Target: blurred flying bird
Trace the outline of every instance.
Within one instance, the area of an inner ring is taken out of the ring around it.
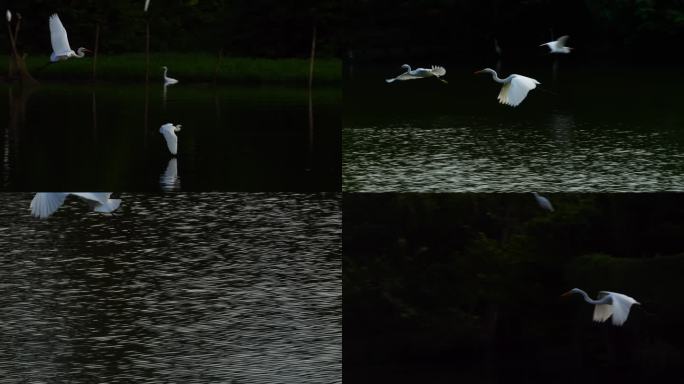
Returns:
[[[548,211],[553,212],[554,210],[551,203],[550,202],[546,197],[540,195],[536,192],[532,192],[539,206],[543,209]]]
[[[71,194],[79,197],[87,201],[91,207],[95,212],[106,213],[112,212],[120,206],[121,199],[110,199],[111,192],[38,192],[34,197],[30,204],[31,214],[35,217],[44,219],[50,216],[62,206],[67,196]]]
[[[434,77],[443,82],[446,83],[448,82],[440,77],[446,74],[445,68],[440,66],[432,66],[431,69],[419,68],[412,70],[408,64],[405,64],[400,67],[405,69],[407,71],[394,78],[384,80],[388,83],[391,83],[398,80],[400,81],[425,78]]]
[[[171,154],[177,155],[178,139],[175,133],[181,130],[182,125],[179,124],[175,126],[170,123],[168,123],[161,126],[159,132],[163,135],[166,142],[168,148]]]
[[[56,62],[62,60],[66,60],[73,57],[78,58],[82,58],[85,56],[85,52],[90,52],[90,50],[82,47],[78,48],[77,52],[74,52],[70,47],[66,31],[57,14],[53,14],[49,19],[49,25],[51,37],[51,42],[53,50],[50,59],[51,62]]]
[[[549,42],[539,45],[543,46],[547,45],[550,50],[550,53],[559,53],[566,54],[571,52],[572,48],[566,46],[566,43],[569,37],[567,34],[554,41]]]
[[[626,323],[632,304],[641,304],[631,297],[618,293],[606,291],[599,291],[597,300],[592,299],[582,290],[574,287],[573,289],[560,296],[568,296],[574,294],[581,294],[587,303],[595,305],[594,309],[593,318],[594,322],[604,322],[610,317],[612,317],[612,324],[616,326],[620,326]]]

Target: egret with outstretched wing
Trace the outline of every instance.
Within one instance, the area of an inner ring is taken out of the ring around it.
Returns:
[[[70,195],[75,195],[87,201],[91,206],[95,212],[106,213],[114,212],[120,206],[121,199],[111,199],[111,192],[40,192],[35,195],[30,204],[31,214],[35,217],[43,219],[49,217],[63,205],[66,198]]]
[[[171,154],[175,155],[177,154],[178,140],[176,133],[181,130],[182,125],[179,124],[175,126],[170,123],[168,123],[161,126],[159,132],[163,135],[166,142],[168,148]]]
[[[621,326],[626,322],[632,305],[641,304],[631,297],[618,293],[606,291],[600,291],[596,300],[591,299],[584,291],[578,288],[573,289],[560,296],[568,296],[575,293],[583,296],[584,300],[588,303],[595,305],[593,316],[594,322],[603,322],[612,317],[612,324],[616,326]]]
[[[78,48],[77,52],[74,52],[70,47],[66,30],[57,14],[53,14],[49,19],[49,25],[51,37],[51,42],[53,51],[50,57],[50,62],[56,62],[62,60],[66,60],[73,57],[78,58],[82,58],[85,56],[85,52],[89,52],[91,51],[83,47]]]
[[[530,90],[535,89],[539,82],[532,78],[516,74],[512,74],[503,79],[499,78],[496,72],[490,68],[486,68],[475,72],[475,74],[486,73],[491,74],[494,81],[503,85],[499,94],[498,99],[500,103],[516,107],[525,99]]]
[[[550,49],[550,53],[558,53],[567,54],[571,52],[572,48],[566,46],[567,41],[569,38],[568,34],[554,41],[549,42],[539,45],[542,46],[546,46]]]
[[[384,80],[388,83],[391,83],[395,81],[401,81],[434,77],[443,82],[446,83],[448,82],[440,77],[444,76],[446,72],[445,68],[440,66],[433,66],[429,69],[425,68],[418,68],[413,71],[408,64],[405,64],[401,66],[407,71],[398,76]]]

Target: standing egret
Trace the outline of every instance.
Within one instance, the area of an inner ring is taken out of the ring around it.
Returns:
[[[542,46],[546,46],[550,49],[550,53],[558,53],[567,54],[571,52],[572,48],[566,46],[566,43],[569,37],[567,34],[554,41],[549,42],[539,45]]]
[[[175,126],[170,123],[168,123],[161,126],[159,131],[164,137],[166,141],[169,150],[171,154],[176,155],[177,153],[178,139],[175,132],[177,132],[181,130],[182,125],[179,124]]]
[[[164,84],[167,85],[177,84],[178,82],[178,80],[171,78],[167,76],[168,70],[169,69],[165,66],[163,66],[164,73],[163,74],[164,80]]]
[[[446,83],[448,82],[440,77],[446,74],[445,68],[440,66],[432,66],[431,69],[419,68],[412,70],[408,64],[405,64],[400,67],[406,69],[406,72],[394,78],[384,80],[388,83],[391,83],[398,80],[402,81],[405,80],[420,79],[425,78],[434,77],[443,82]]]
[[[503,79],[499,78],[496,72],[490,68],[486,68],[475,72],[475,74],[486,73],[491,74],[494,81],[503,85],[499,94],[498,99],[500,103],[509,105],[515,107],[519,105],[526,97],[529,91],[536,88],[537,85],[540,84],[537,80],[524,76],[516,74],[512,74]]]
[[[71,194],[79,197],[87,201],[91,206],[95,212],[106,213],[114,212],[120,206],[121,199],[110,199],[111,192],[40,192],[35,195],[30,204],[31,214],[34,216],[42,219],[47,218],[60,208],[63,204],[67,196]]]
[[[532,192],[532,193],[536,200],[538,204],[541,208],[550,212],[551,212],[555,211],[552,205],[549,200],[545,197],[540,195],[536,192]]]
[[[612,316],[612,324],[616,326],[620,326],[624,324],[628,317],[631,306],[634,304],[641,304],[631,297],[618,293],[606,291],[599,291],[597,300],[592,299],[582,290],[574,287],[573,289],[560,296],[568,296],[574,293],[581,294],[586,302],[595,305],[593,316],[594,322],[605,322],[608,318]]]
[[[81,47],[75,52],[70,48],[67,33],[57,14],[53,14],[49,19],[49,25],[51,37],[51,41],[53,52],[50,57],[50,62],[56,62],[62,60],[66,60],[73,57],[78,58],[82,58],[85,56],[85,52],[91,52],[87,48]]]

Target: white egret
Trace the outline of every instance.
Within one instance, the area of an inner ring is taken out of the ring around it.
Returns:
[[[516,74],[512,74],[503,79],[499,78],[496,72],[490,68],[486,68],[475,72],[475,74],[486,73],[491,74],[494,81],[503,85],[499,94],[498,99],[500,103],[509,105],[514,107],[519,105],[526,97],[529,91],[536,88],[537,85],[540,84],[537,80],[524,76]]]
[[[164,80],[164,84],[166,85],[177,84],[178,82],[178,80],[171,78],[167,76],[168,68],[165,66],[163,66],[164,73],[163,74]]]
[[[573,289],[560,296],[568,296],[574,293],[581,294],[586,302],[595,305],[593,316],[594,322],[605,322],[608,318],[612,316],[612,324],[618,326],[623,325],[627,320],[632,304],[641,304],[631,297],[618,293],[606,291],[599,291],[597,300],[592,299],[582,290],[574,287]]]
[[[170,123],[168,123],[161,126],[159,131],[164,137],[166,141],[169,150],[171,154],[176,155],[177,153],[178,139],[175,132],[177,132],[181,130],[182,125],[179,124],[175,126]]]
[[[384,80],[388,83],[391,83],[398,80],[402,81],[406,80],[419,79],[425,78],[434,77],[443,82],[446,83],[448,82],[440,77],[446,74],[445,68],[438,66],[432,66],[431,69],[419,68],[412,70],[408,64],[405,64],[400,67],[405,69],[407,71],[394,78]]]
[[[42,219],[47,218],[60,208],[63,204],[67,196],[71,194],[79,197],[87,201],[91,206],[95,212],[106,213],[114,212],[120,206],[121,199],[110,199],[111,192],[38,192],[34,197],[30,205],[32,215]]]
[[[549,42],[539,45],[543,46],[547,45],[550,50],[550,53],[558,53],[567,54],[571,52],[572,48],[566,46],[566,43],[570,36],[566,35],[554,41]]]
[[[12,18],[12,14],[10,10],[8,9],[6,12],[6,14],[7,22],[10,23]]]
[[[53,50],[50,59],[51,62],[56,62],[62,60],[66,60],[73,57],[78,58],[83,58],[86,52],[92,52],[84,47],[81,47],[75,52],[70,48],[67,33],[57,14],[53,14],[49,19],[49,25],[51,37],[51,42]]]
[[[147,12],[149,7],[150,1],[151,0],[146,0],[145,3],[144,8],[144,12]]]
[[[540,195],[536,192],[532,192],[533,196],[535,197],[536,201],[541,208],[550,212],[551,212],[555,211],[552,205],[549,200],[545,197]]]

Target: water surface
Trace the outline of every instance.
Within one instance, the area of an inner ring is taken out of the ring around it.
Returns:
[[[157,195],[122,194],[122,207],[112,215],[93,213],[83,201],[72,198],[54,215],[45,221],[30,217],[28,207],[32,194],[0,194],[0,248],[3,254],[0,272],[0,367],[4,381],[11,382],[262,383],[341,383],[341,215],[337,195],[189,194]]]

